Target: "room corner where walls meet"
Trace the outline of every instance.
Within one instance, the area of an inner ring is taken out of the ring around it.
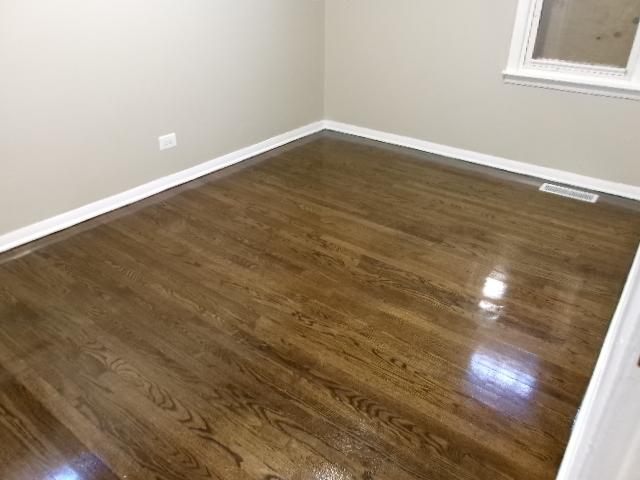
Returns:
[[[498,0],[489,4],[470,0],[451,2],[364,0],[326,0],[326,41],[325,117],[331,120],[529,164],[609,181],[640,187],[640,169],[637,161],[640,144],[636,131],[640,120],[640,101],[618,99],[505,84],[501,76],[507,62],[518,2],[511,0]]]
[[[5,139],[0,145],[5,170],[0,178],[0,202],[13,206],[0,216],[0,235],[95,202],[323,119],[369,130],[397,135],[422,142],[533,165],[533,170],[550,169],[640,187],[640,171],[636,163],[638,143],[634,126],[640,119],[640,102],[505,85],[500,77],[506,61],[515,12],[515,1],[501,0],[489,6],[468,0],[456,5],[411,0],[400,2],[380,0],[283,0],[156,2],[153,7],[141,0],[89,1],[71,0],[62,7],[42,2],[0,1],[0,125]],[[158,152],[157,136],[177,132],[179,148]]]

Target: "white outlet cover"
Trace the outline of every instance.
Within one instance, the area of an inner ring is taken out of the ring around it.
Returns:
[[[159,142],[159,148],[161,151],[177,147],[177,137],[175,133],[171,133],[158,138]]]

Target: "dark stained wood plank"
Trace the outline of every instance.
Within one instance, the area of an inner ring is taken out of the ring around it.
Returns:
[[[54,417],[16,377],[0,366],[0,439],[2,447],[0,451],[0,465],[11,466],[3,474],[3,478],[8,480],[12,478],[47,478],[51,476],[55,478],[91,478],[109,480],[118,478],[95,454],[88,449],[58,420]]]
[[[322,133],[0,256],[0,477],[15,480],[73,475],[77,478],[240,479],[553,479],[640,237],[639,204],[605,195],[597,205],[586,204],[537,192],[539,181],[333,133]]]

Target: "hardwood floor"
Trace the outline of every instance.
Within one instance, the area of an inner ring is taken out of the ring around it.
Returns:
[[[538,192],[539,181],[332,133],[322,133],[1,256],[0,261],[0,478],[5,480],[148,479],[395,479],[553,479],[640,237],[640,209],[636,203],[606,196],[595,206]]]

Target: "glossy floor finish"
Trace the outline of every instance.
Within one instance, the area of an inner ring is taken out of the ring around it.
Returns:
[[[595,206],[539,192],[538,181],[337,134],[322,133],[0,257],[0,479],[311,479],[326,480],[553,479],[640,236],[640,211],[635,203],[606,197]]]

